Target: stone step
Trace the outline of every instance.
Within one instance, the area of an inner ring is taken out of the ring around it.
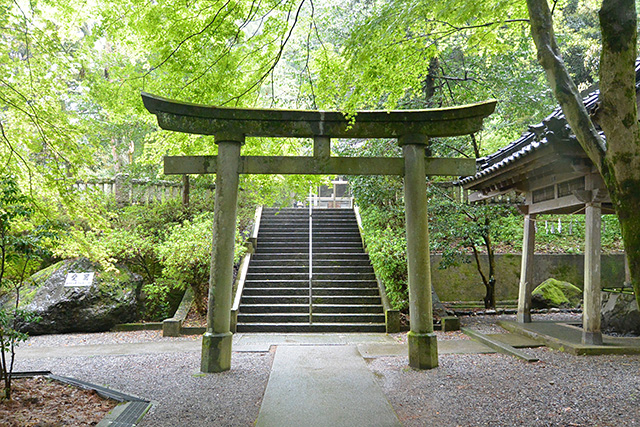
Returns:
[[[335,242],[313,241],[314,247],[323,248],[335,248],[339,252],[339,248],[346,247],[362,247],[361,240],[359,239],[355,241],[342,241],[337,237]],[[308,242],[292,242],[284,239],[280,240],[258,241],[258,248],[285,247],[287,246],[304,248],[308,247]]]
[[[309,266],[277,265],[262,266],[256,265],[251,265],[248,270],[248,274],[257,274],[264,273],[271,274],[282,273],[286,274],[291,273],[309,273]],[[315,265],[313,268],[313,274],[314,276],[322,274],[367,273],[373,274],[373,268],[370,266],[353,266],[346,263],[338,267],[334,266],[319,266]]]
[[[278,305],[289,304],[287,305],[296,304],[305,304],[308,308],[308,292],[306,296],[243,296],[241,300],[241,304],[240,311],[242,311],[242,306],[245,304],[253,305],[256,304],[267,304]]]
[[[349,281],[343,280],[313,280],[313,289],[327,289],[366,288],[377,289],[377,282],[370,280],[353,280]],[[268,281],[264,280],[249,280],[245,281],[245,288],[309,288],[309,284],[308,277],[303,280],[272,280]]]
[[[268,240],[289,239],[293,237],[308,237],[309,233],[308,230],[294,230],[282,229],[276,230],[260,231],[258,235],[258,241],[263,240]],[[339,237],[355,237],[361,241],[360,234],[357,229],[332,230],[314,229],[312,233],[313,239],[323,239]]]
[[[313,298],[314,304],[333,305],[381,305],[381,300],[379,296],[321,296],[315,295]],[[243,296],[241,300],[241,307],[246,304],[251,305],[262,304],[277,305],[306,304],[308,307],[308,292],[306,295],[292,296]]]
[[[240,307],[240,313],[256,314],[260,313],[264,314],[271,313],[292,313],[303,314],[309,312],[309,304],[303,304],[242,304]],[[330,305],[318,304],[313,306],[313,313],[324,314],[379,314],[383,313],[382,305]]]
[[[309,322],[308,305],[306,313],[242,313],[242,306],[238,315],[238,324],[245,323],[245,324],[256,323],[300,323]]]
[[[291,266],[304,267],[308,268],[308,253],[307,256],[297,259],[256,259],[256,257],[252,258],[251,263],[251,267],[285,266]],[[372,266],[368,259],[329,259],[319,260],[314,257],[313,261],[314,269],[318,267],[329,267],[352,266]]]
[[[328,281],[375,281],[375,276],[372,270],[369,272],[323,272],[313,273],[313,277],[314,283]],[[258,280],[265,281],[302,280],[309,279],[308,273],[308,272],[292,273],[285,273],[275,272],[271,273],[257,272],[248,272],[246,278],[247,281],[256,281]]]
[[[269,246],[259,243],[255,253],[266,254],[274,254],[272,253],[283,254],[295,253],[308,255],[308,244],[303,246],[286,246],[286,244],[281,243],[277,246]],[[357,245],[346,245],[338,247],[328,246],[313,246],[314,257],[318,254],[329,254],[340,253],[338,254],[364,253],[361,243]]]
[[[308,296],[309,292],[308,286],[306,287],[245,287],[243,294],[243,296],[281,296],[285,297],[296,296]],[[379,291],[377,287],[375,288],[313,288],[313,295],[317,297],[328,296],[379,296]]]
[[[254,324],[237,324],[237,332],[252,332],[275,333],[382,333],[386,332],[386,328],[384,324],[368,323],[359,324],[331,323],[316,323],[312,324],[306,323],[291,323],[287,324],[267,323],[258,323]]]
[[[313,300],[314,304],[333,305],[381,305],[381,299],[379,295],[375,296],[348,296],[314,295]]]
[[[369,280],[348,280],[344,279],[328,280],[321,280],[313,279],[313,288],[348,288],[352,287],[357,288],[377,288],[377,283],[375,279]]]
[[[313,235],[313,242],[315,246],[317,243],[328,244],[334,244],[338,245],[343,242],[356,243],[362,246],[362,240],[359,234],[337,234],[325,235]],[[270,242],[287,242],[298,243],[303,242],[308,244],[310,235],[306,234],[295,235],[279,234],[276,236],[271,236],[266,238],[263,236],[259,236],[258,241],[258,246],[269,245]]]
[[[271,281],[255,280],[246,280],[245,283],[244,289],[257,288],[304,288],[309,289],[309,283],[308,278],[305,280],[275,280]]]
[[[309,295],[309,290],[308,286],[306,287],[245,287],[243,291],[243,297],[259,297],[264,296],[275,297],[279,296],[286,297],[301,297]]]
[[[354,313],[369,314],[377,314],[379,315],[383,313],[383,305],[375,305],[369,304],[365,305],[355,304],[357,305],[345,304],[330,305],[328,304],[313,304],[313,313],[324,314]]]
[[[314,262],[322,261],[325,262],[335,262],[345,260],[369,261],[369,258],[367,254],[363,252],[359,253],[338,253],[326,252],[328,253],[317,254],[313,254],[313,258]],[[264,253],[256,252],[252,257],[251,263],[258,261],[260,262],[264,261],[281,260],[293,261],[303,259],[307,261],[309,257],[308,253],[300,253],[296,254],[292,253],[287,254],[271,253]]]
[[[293,313],[300,314],[309,313],[309,303],[305,304],[240,304],[240,314],[277,313]]]
[[[238,316],[238,324],[259,323],[298,323],[309,322],[309,313],[243,313],[242,308]],[[362,313],[336,314],[314,313],[312,319],[313,323],[384,323],[384,314]]]

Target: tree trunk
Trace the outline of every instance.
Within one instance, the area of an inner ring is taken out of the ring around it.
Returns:
[[[569,124],[583,149],[602,175],[620,222],[625,249],[637,302],[640,307],[640,208],[640,130],[638,126],[634,66],[637,53],[637,22],[635,0],[604,0],[599,14],[603,42],[600,66],[600,106],[598,110],[598,121],[606,136],[606,145],[599,136],[593,121],[587,112],[577,89],[564,65],[554,37],[551,14],[546,0],[527,0],[532,33],[538,52],[538,58],[546,73],[547,78]]]
[[[471,245],[473,252],[477,270],[481,278],[486,291],[483,299],[485,308],[490,309],[495,309],[495,279],[493,275],[492,262],[492,258],[494,258],[491,253],[489,260],[490,266],[490,275],[488,276],[484,274],[481,263],[478,250],[475,245]],[[489,254],[493,251],[488,251]]]
[[[486,234],[483,238],[487,251],[489,267],[488,281],[485,285],[486,287],[485,308],[496,308],[495,287],[496,282],[495,275],[495,255],[494,250],[491,239],[489,234]],[[489,229],[490,224],[490,220],[487,218],[485,218],[485,226]]]
[[[640,306],[640,132],[638,121],[635,81],[635,64],[637,52],[637,20],[635,0],[604,0],[599,15],[603,41],[600,71],[601,104],[599,110],[600,124],[607,138],[607,151],[603,160],[602,173],[621,225],[623,240],[631,274],[631,282],[635,290],[636,300]]]
[[[625,192],[620,192],[615,195],[617,199],[614,202],[620,223],[626,256],[629,268],[631,283],[633,287],[638,305],[640,308],[640,208],[640,180],[635,182],[635,187],[627,188]]]
[[[495,290],[495,278],[491,277],[485,285],[486,289],[486,293],[484,299],[484,304],[486,309],[496,309]]]

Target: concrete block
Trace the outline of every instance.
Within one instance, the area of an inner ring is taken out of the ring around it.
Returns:
[[[442,332],[444,332],[455,331],[460,330],[460,320],[458,317],[452,316],[449,316],[441,318],[441,328]]]
[[[400,312],[397,310],[386,310],[385,315],[386,333],[395,333],[400,332],[401,328],[400,321]]]
[[[181,334],[182,321],[174,318],[170,318],[164,320],[162,324],[163,337],[179,337]]]

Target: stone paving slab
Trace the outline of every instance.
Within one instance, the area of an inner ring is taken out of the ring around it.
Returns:
[[[496,351],[481,343],[471,340],[443,340],[438,342],[438,354],[476,354],[495,353]],[[358,344],[357,349],[364,358],[370,358],[394,356],[408,356],[408,348],[407,344],[382,344],[375,343],[371,344]]]
[[[511,346],[515,348],[531,348],[540,347],[544,345],[540,342],[533,339],[519,334],[509,333],[503,333],[501,334],[484,334],[488,337],[495,340]]]
[[[368,426],[401,426],[395,413],[355,345],[292,346],[282,345],[277,348],[271,372],[257,421],[255,425],[259,427],[302,426],[331,426],[335,427]]]
[[[499,321],[498,324],[504,328],[512,332],[521,334],[538,341],[551,348],[577,355],[622,354],[640,354],[640,338],[614,337],[603,335],[603,345],[590,345],[582,343],[582,329],[563,322],[541,322],[521,323],[510,321]]]
[[[234,334],[232,348],[234,352],[268,352],[272,346],[305,346],[322,345],[333,346],[356,345],[363,357],[402,356],[407,356],[407,345],[400,343],[394,337],[383,334]],[[17,357],[27,359],[34,359],[52,357],[67,357],[109,355],[154,354],[183,352],[201,352],[201,338],[190,340],[152,341],[148,342],[90,345],[77,345],[50,347],[30,347],[26,345],[18,346],[16,350]],[[438,342],[439,354],[488,353],[494,352],[489,347],[471,340],[443,340]]]
[[[313,345],[317,344],[326,345],[343,345],[363,343],[383,343],[390,344],[397,343],[397,340],[388,335],[379,333],[353,333],[349,334],[329,333],[289,333],[285,334],[271,333],[241,333],[239,334],[234,334],[234,340],[233,345],[243,346],[250,345]]]

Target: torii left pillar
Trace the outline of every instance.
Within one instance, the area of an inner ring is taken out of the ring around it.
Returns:
[[[230,330],[230,316],[232,300],[232,285],[237,206],[239,179],[240,149],[244,142],[244,135],[215,135],[214,139],[218,147],[218,167],[216,177],[216,186],[212,257],[210,274],[207,321],[207,330],[203,337],[201,365],[201,372],[206,373],[222,372],[230,369],[232,349],[232,334]]]

